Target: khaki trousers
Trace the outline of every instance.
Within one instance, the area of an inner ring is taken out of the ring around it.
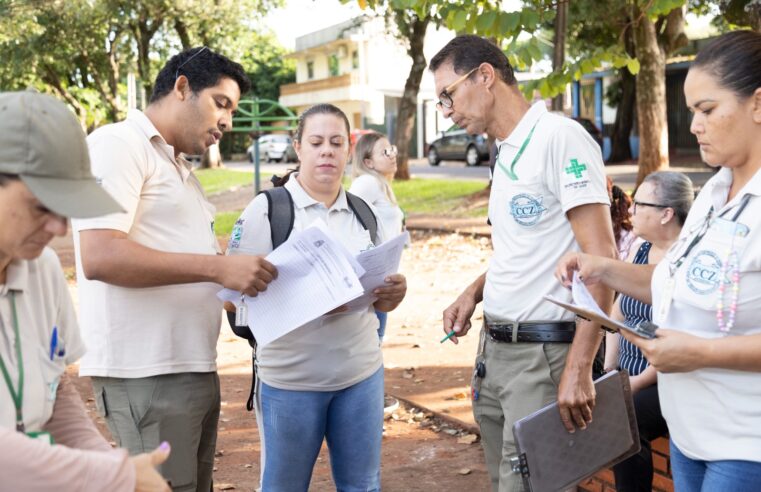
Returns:
[[[172,485],[173,491],[212,491],[212,475],[220,406],[220,391],[218,374],[214,373],[182,373],[161,375],[143,378],[120,378],[92,377],[93,388],[98,412],[104,417],[113,436],[119,446],[127,449],[131,455],[153,451],[163,440],[171,444],[171,453],[168,459],[160,468],[160,472]]]
[[[485,376],[482,381],[479,399],[473,402],[474,417],[481,429],[481,440],[492,485],[493,492],[522,492],[524,488],[521,476],[512,472],[509,460],[510,456],[517,454],[512,429],[515,422],[556,400],[558,387],[570,344],[566,343],[511,343],[495,342],[487,336],[484,348]]]

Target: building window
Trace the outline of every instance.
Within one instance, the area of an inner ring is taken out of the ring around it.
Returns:
[[[307,61],[307,79],[311,81],[314,77],[314,62],[312,61]]]
[[[354,69],[358,69],[359,67],[359,55],[358,50],[354,50],[352,53],[352,68]]]
[[[340,71],[340,68],[338,56],[336,54],[332,54],[329,58],[329,70],[330,76],[338,76]]]

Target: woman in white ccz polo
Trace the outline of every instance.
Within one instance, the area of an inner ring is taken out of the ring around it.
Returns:
[[[690,130],[696,135],[704,162],[721,170],[700,190],[678,240],[655,269],[580,255],[570,255],[561,260],[557,274],[566,285],[573,269],[577,269],[587,283],[601,281],[628,295],[653,304],[654,322],[660,326],[653,341],[627,334],[623,336],[639,347],[657,371],[661,409],[670,430],[672,469],[676,491],[757,491],[761,482],[761,76],[761,33],[737,31],[722,35],[700,51],[689,71],[684,87],[687,105],[694,114]]]

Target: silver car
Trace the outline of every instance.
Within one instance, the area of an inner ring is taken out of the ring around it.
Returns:
[[[290,136],[283,134],[270,134],[259,137],[259,150],[260,160],[266,162],[274,161],[281,162],[295,161],[295,153],[292,146],[292,140]],[[254,143],[247,150],[247,155],[250,162],[254,162]]]

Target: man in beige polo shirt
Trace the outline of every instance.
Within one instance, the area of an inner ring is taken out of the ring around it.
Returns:
[[[277,275],[273,266],[257,256],[222,256],[213,229],[215,211],[182,154],[201,154],[232,128],[232,115],[242,94],[250,90],[250,82],[240,65],[202,46],[175,55],[158,74],[149,105],[144,112],[131,110],[125,121],[100,128],[88,137],[93,173],[127,212],[74,222],[82,333],[89,350],[81,362],[80,375],[92,376],[96,402],[116,440],[133,453],[145,452],[166,439],[174,451],[161,470],[176,491],[210,491],[220,402],[219,382],[216,372],[216,343],[220,328],[221,304],[215,295],[220,285],[254,295]]]

